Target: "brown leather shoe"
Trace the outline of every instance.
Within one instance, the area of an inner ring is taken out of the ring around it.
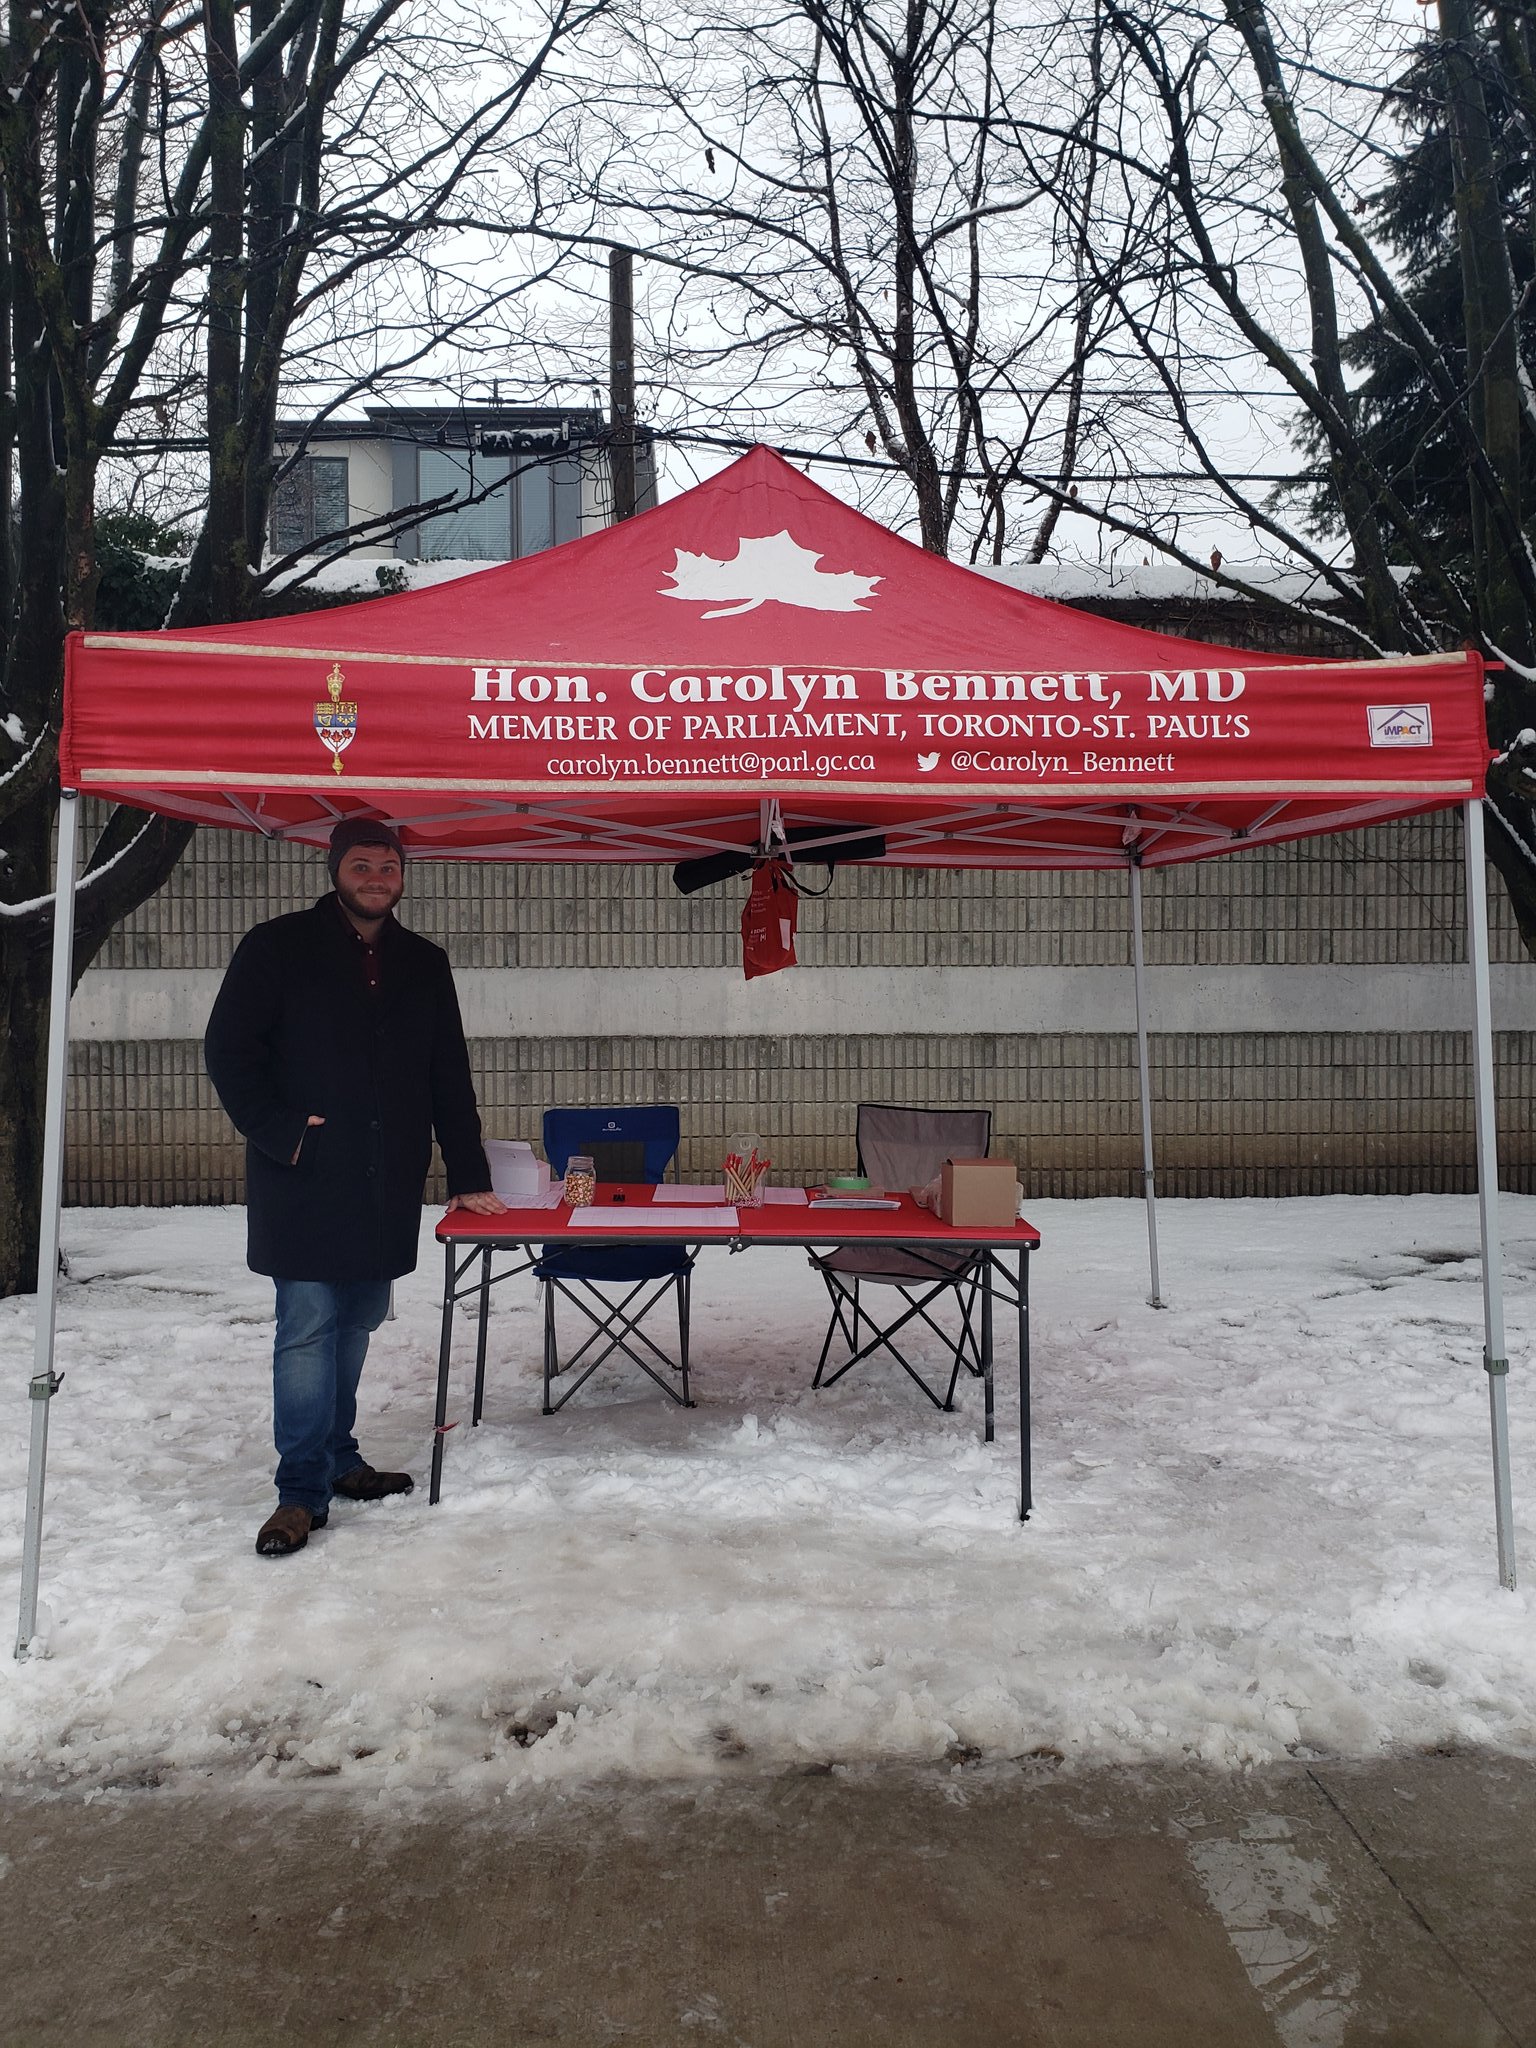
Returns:
[[[354,1501],[373,1501],[392,1495],[404,1494],[413,1490],[414,1480],[410,1474],[402,1472],[379,1472],[365,1462],[333,1481],[333,1494]]]
[[[328,1519],[327,1511],[314,1516],[302,1506],[288,1505],[277,1508],[259,1531],[255,1546],[258,1553],[265,1556],[280,1556],[290,1554],[306,1546],[310,1531],[325,1527]]]

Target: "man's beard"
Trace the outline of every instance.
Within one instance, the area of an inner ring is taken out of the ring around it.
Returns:
[[[338,878],[335,885],[337,895],[342,906],[356,917],[366,921],[381,919],[393,909],[403,893],[403,879],[388,901],[381,906],[376,902],[365,902],[347,885]]]

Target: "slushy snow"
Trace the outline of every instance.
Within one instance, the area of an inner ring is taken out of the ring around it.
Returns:
[[[443,1503],[426,1503],[442,1264],[424,1218],[422,1260],[376,1339],[363,1384],[360,1441],[373,1462],[415,1469],[415,1495],[367,1507],[340,1503],[300,1557],[258,1559],[252,1538],[270,1506],[270,1285],[245,1271],[239,1210],[68,1211],[43,1567],[48,1655],[0,1666],[0,1751],[10,1783],[79,1788],[236,1779],[275,1786],[326,1777],[396,1799],[440,1787],[493,1795],[529,1786],[975,1756],[1218,1763],[1464,1748],[1536,1753],[1536,1604],[1497,1584],[1475,1204],[1467,1198],[1166,1202],[1160,1210],[1166,1312],[1147,1306],[1143,1211],[1121,1201],[1034,1203],[1035,1517],[1017,1522],[1018,1432],[1013,1322],[999,1316],[998,1442],[981,1443],[981,1388],[963,1379],[956,1413],[938,1414],[896,1369],[867,1364],[819,1395],[809,1388],[826,1314],[820,1285],[795,1250],[705,1251],[693,1292],[696,1410],[678,1410],[629,1367],[606,1369],[556,1418],[539,1414],[540,1311],[531,1279],[509,1280],[494,1296],[486,1422],[468,1427],[474,1325],[458,1314]],[[1536,1571],[1536,1424],[1529,1365],[1536,1308],[1536,1198],[1505,1198],[1516,1528],[1527,1570]],[[30,1402],[32,1304],[0,1303],[3,1596],[15,1616]]]

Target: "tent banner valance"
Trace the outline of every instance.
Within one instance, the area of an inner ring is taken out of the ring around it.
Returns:
[[[620,667],[577,658],[457,660],[347,646],[309,648],[91,634],[81,646],[110,690],[73,693],[66,776],[73,786],[352,792],[457,791],[529,797],[847,792],[1060,801],[1128,795],[1401,794],[1453,801],[1480,788],[1488,753],[1481,729],[1481,673],[1474,655],[1256,668],[1230,652],[1222,663],[1144,668],[965,669],[913,660],[908,666],[792,666],[770,659],[695,667],[660,661]],[[346,615],[330,620],[340,642]]]

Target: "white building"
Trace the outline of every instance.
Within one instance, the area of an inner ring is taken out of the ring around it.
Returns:
[[[598,409],[369,406],[360,420],[278,422],[278,459],[288,463],[274,490],[268,538],[273,557],[320,552],[351,528],[370,527],[350,557],[377,562],[493,562],[514,559],[602,528],[612,521],[611,427]],[[636,438],[636,509],[649,509],[656,501],[654,454],[649,433],[639,428]],[[442,498],[449,501],[428,517],[409,519],[413,508]]]

